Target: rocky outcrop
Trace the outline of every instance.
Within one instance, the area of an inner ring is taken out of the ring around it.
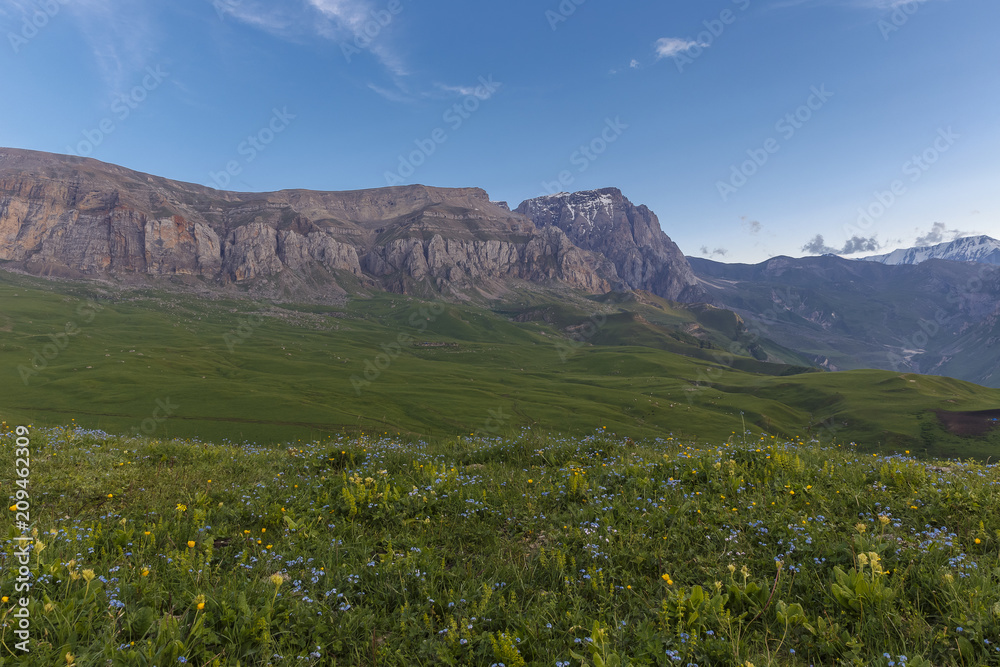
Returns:
[[[517,212],[529,216],[538,227],[554,226],[562,230],[576,246],[603,255],[613,263],[619,276],[629,288],[646,290],[665,298],[678,301],[697,301],[703,299],[704,293],[684,255],[662,230],[656,215],[645,206],[635,206],[616,187],[598,190],[551,195],[525,201],[517,208]]]
[[[615,278],[614,267],[604,259],[576,248],[560,230],[549,228],[540,231],[525,243],[496,240],[474,240],[446,239],[436,233],[428,242],[415,239],[399,239],[373,249],[364,257],[363,266],[367,272],[379,277],[402,273],[418,281],[427,278],[443,280],[458,286],[469,286],[484,281],[512,278],[536,282],[554,281],[595,293],[603,293],[621,285]]]
[[[361,277],[362,272],[356,250],[353,246],[339,242],[327,233],[315,231],[305,235],[289,230],[278,230],[262,222],[254,222],[232,231],[226,239],[224,246],[224,258],[221,264],[221,274],[224,279],[239,282],[275,275],[286,269],[307,273],[315,264],[331,270],[346,271]]]
[[[151,274],[217,275],[221,268],[221,242],[215,231],[204,223],[192,223],[179,216],[174,216],[164,219],[146,220],[143,238],[146,268]]]

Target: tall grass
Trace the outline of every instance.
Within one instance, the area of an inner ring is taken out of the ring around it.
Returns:
[[[31,488],[35,541],[32,557],[31,654],[13,653],[14,513],[1,554],[0,665],[399,665],[550,665],[742,665],[1000,665],[1000,476],[995,465],[860,453],[851,445],[826,446],[747,433],[700,448],[669,437],[639,443],[601,430],[587,437],[565,438],[523,432],[515,437],[406,442],[380,433],[277,446],[120,437],[70,426],[32,432]],[[13,436],[0,435],[0,487],[13,498]]]

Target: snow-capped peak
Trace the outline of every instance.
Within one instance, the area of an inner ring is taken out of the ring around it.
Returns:
[[[598,214],[603,212],[609,220],[613,218],[614,212],[614,189],[581,191],[573,193],[562,192],[536,198],[523,203],[531,210],[535,211],[546,210],[553,220],[560,218],[573,220],[575,226],[583,230],[589,231],[594,228]]]
[[[988,236],[983,235],[961,238],[950,242],[946,242],[931,246],[899,249],[887,254],[863,258],[863,260],[881,263],[889,265],[916,264],[932,259],[940,259],[963,262],[971,262],[1000,265],[1000,242]]]
[[[613,200],[611,195],[594,191],[581,193],[585,196],[572,199],[565,204],[578,224],[589,230],[594,228],[596,216],[599,212],[603,212],[610,220],[613,215]]]

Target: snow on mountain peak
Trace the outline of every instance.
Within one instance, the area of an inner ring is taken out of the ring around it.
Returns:
[[[944,242],[937,245],[896,250],[891,253],[863,258],[863,261],[871,261],[889,265],[916,264],[932,259],[940,259],[963,262],[971,262],[1000,265],[1000,241],[984,235],[960,238],[950,242]]]
[[[579,194],[587,196],[575,198],[565,204],[575,220],[583,220],[583,226],[589,230],[594,229],[596,216],[599,212],[603,212],[610,220],[613,216],[613,199],[611,195],[594,191],[587,191]]]
[[[606,215],[608,219],[612,219],[614,214],[614,188],[583,191],[573,193],[561,192],[540,197],[524,202],[533,210],[546,209],[551,212],[553,218],[559,217],[559,213],[555,209],[566,210],[576,226],[589,231],[594,229],[598,214],[602,212]]]

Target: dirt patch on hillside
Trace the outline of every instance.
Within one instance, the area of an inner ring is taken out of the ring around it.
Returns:
[[[993,410],[962,412],[952,412],[937,410],[935,412],[943,427],[951,433],[960,436],[981,436],[1000,426],[1000,409]]]

